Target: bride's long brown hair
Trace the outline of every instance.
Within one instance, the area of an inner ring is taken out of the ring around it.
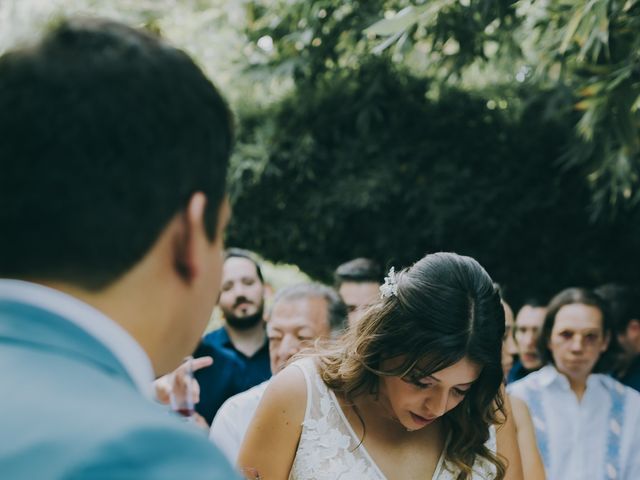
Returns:
[[[504,314],[498,292],[486,271],[472,258],[449,253],[437,253],[426,256],[409,268],[396,274],[397,293],[382,299],[367,312],[364,317],[339,340],[319,353],[319,366],[322,378],[329,387],[351,402],[357,395],[377,393],[380,376],[424,377],[452,365],[465,357],[482,368],[480,375],[459,405],[444,415],[443,422],[449,436],[444,458],[460,470],[459,480],[470,479],[475,458],[483,457],[496,467],[496,479],[504,479],[505,462],[485,446],[489,436],[489,426],[500,423],[505,415],[503,399],[499,389],[502,383],[501,352],[504,329]],[[381,371],[383,360],[402,357],[406,360],[392,371]]]

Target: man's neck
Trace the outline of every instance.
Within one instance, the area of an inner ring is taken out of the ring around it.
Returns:
[[[228,325],[225,325],[225,328],[235,349],[248,357],[252,357],[264,345],[266,335],[263,321],[260,321],[257,325],[249,329],[243,330],[234,329]]]
[[[579,403],[580,403],[585,393],[587,386],[587,378],[574,378],[570,376],[566,375],[570,385],[571,390],[573,391],[576,396]]]

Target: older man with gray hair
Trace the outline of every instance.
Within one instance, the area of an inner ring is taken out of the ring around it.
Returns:
[[[269,343],[271,370],[274,375],[287,364],[288,360],[305,347],[312,346],[317,339],[328,339],[339,334],[345,327],[347,316],[346,306],[334,289],[317,283],[304,283],[287,287],[278,292],[271,307],[266,326]],[[235,463],[243,438],[260,400],[269,383],[269,380],[230,398],[220,408],[213,421],[210,432],[210,440],[217,445],[231,462]]]

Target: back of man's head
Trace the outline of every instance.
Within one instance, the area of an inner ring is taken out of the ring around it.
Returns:
[[[94,19],[63,20],[35,45],[7,53],[0,58],[0,226],[0,276],[64,281],[97,291],[113,282],[144,257],[169,221],[186,206],[193,193],[201,190],[207,197],[206,226],[209,237],[213,240],[219,207],[224,197],[226,172],[232,141],[230,112],[217,90],[187,55],[152,36],[114,22]]]
[[[376,300],[379,296],[379,288],[382,278],[382,271],[378,263],[370,259],[364,258],[357,258],[342,264],[335,270],[335,285],[347,306],[350,326],[356,324],[369,308]]]

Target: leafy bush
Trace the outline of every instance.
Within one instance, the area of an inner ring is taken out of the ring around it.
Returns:
[[[570,122],[553,123],[545,119],[543,107],[549,104],[544,92],[528,92],[528,98],[540,98],[520,114],[494,107],[486,98],[452,89],[442,91],[437,101],[426,98],[428,80],[411,76],[383,59],[372,58],[356,69],[331,74],[300,85],[292,95],[268,110],[242,114],[239,144],[231,172],[235,215],[229,232],[230,242],[252,248],[271,259],[295,263],[312,276],[329,281],[335,265],[356,256],[370,256],[388,265],[407,265],[427,252],[448,250],[470,255],[482,262],[516,304],[529,294],[550,295],[566,286],[596,284],[607,280],[632,278],[627,266],[640,242],[637,223],[629,227],[637,211],[622,212],[614,222],[594,224],[589,221],[590,194],[584,173],[559,161],[571,136]]]

